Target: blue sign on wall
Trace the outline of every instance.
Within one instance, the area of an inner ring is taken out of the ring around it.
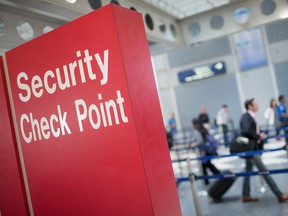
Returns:
[[[181,83],[185,83],[197,80],[203,79],[217,75],[222,74],[224,74],[226,71],[226,66],[224,62],[220,61],[213,64],[206,65],[202,66],[196,67],[195,68],[179,72],[178,74],[178,78],[180,82]]]

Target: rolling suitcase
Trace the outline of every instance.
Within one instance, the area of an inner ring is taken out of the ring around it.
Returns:
[[[210,188],[208,191],[209,196],[216,202],[218,202],[222,199],[221,198],[225,193],[232,185],[236,179],[235,177],[230,177],[232,178],[225,178],[217,180]],[[224,174],[231,174],[231,172],[229,171],[225,171],[221,173]]]

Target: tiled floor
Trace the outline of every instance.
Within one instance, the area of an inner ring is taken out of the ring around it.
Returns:
[[[196,181],[197,191],[201,211],[203,216],[288,216],[288,203],[278,203],[277,199],[270,189],[262,179],[262,177],[254,176],[251,179],[251,195],[260,198],[259,202],[249,203],[243,203],[240,201],[242,188],[243,178],[241,177],[237,179],[227,193],[223,197],[222,203],[213,203],[211,199],[207,195],[207,191],[210,186],[205,186],[202,180]],[[196,215],[192,194],[190,182],[182,182],[178,188],[178,192],[182,210],[182,216],[189,216]],[[288,168],[288,161],[287,152],[283,150],[283,151],[272,152],[266,153],[261,156],[264,163],[267,165],[268,169],[277,169]],[[231,157],[227,158],[217,159],[213,162],[220,170],[230,170],[234,172],[242,172],[244,167],[244,160],[237,157]],[[283,193],[288,193],[288,173],[284,173],[282,174],[277,174],[272,176],[275,181]],[[284,142],[273,142],[266,144],[265,148],[277,148],[283,146]],[[182,169],[182,177],[187,177],[188,175],[187,163],[183,161],[181,165]],[[181,176],[180,168],[178,163],[174,163],[173,166],[176,178]],[[187,153],[185,150],[180,154],[182,159],[188,156],[192,158],[196,156],[194,152]],[[199,164],[195,161],[193,161],[193,171],[200,176]],[[228,149],[223,147],[219,150],[221,154],[228,153]],[[171,152],[172,160],[177,158],[176,152]],[[211,180],[210,185],[215,181],[216,180]]]

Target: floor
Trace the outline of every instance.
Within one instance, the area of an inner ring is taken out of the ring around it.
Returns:
[[[203,216],[274,216],[288,216],[288,202],[279,204],[275,196],[260,176],[253,176],[251,179],[251,195],[260,198],[259,202],[247,203],[240,202],[243,178],[239,177],[223,197],[222,202],[215,204],[207,194],[207,191],[215,180],[211,180],[209,185],[205,187],[203,180],[196,181],[196,189],[200,206],[200,210]],[[183,216],[188,216],[197,215],[194,205],[194,201],[190,182],[182,182],[178,187],[178,192]],[[261,156],[263,161],[269,170],[274,169],[279,169],[288,168],[288,155],[286,151],[282,150],[282,151],[269,152],[264,154]],[[221,170],[230,170],[233,172],[242,172],[244,167],[244,160],[238,157],[229,157],[213,160],[214,164]],[[272,176],[282,192],[288,194],[287,173],[277,174]],[[173,166],[174,172],[176,177],[188,177],[187,161],[180,164],[174,161]],[[171,157],[173,161],[178,158],[196,157],[196,153],[192,151],[183,150],[179,151],[177,155],[175,151],[171,151]],[[284,145],[284,141],[272,140],[264,146],[267,149],[279,148]],[[198,161],[192,161],[192,171],[197,175],[201,175]],[[229,154],[229,150],[223,146],[221,146],[218,152],[221,154]]]

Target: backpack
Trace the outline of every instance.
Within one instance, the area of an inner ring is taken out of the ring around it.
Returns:
[[[215,139],[213,135],[208,134],[207,136],[206,134],[205,141],[205,151],[207,155],[218,155],[217,150],[219,144]]]

